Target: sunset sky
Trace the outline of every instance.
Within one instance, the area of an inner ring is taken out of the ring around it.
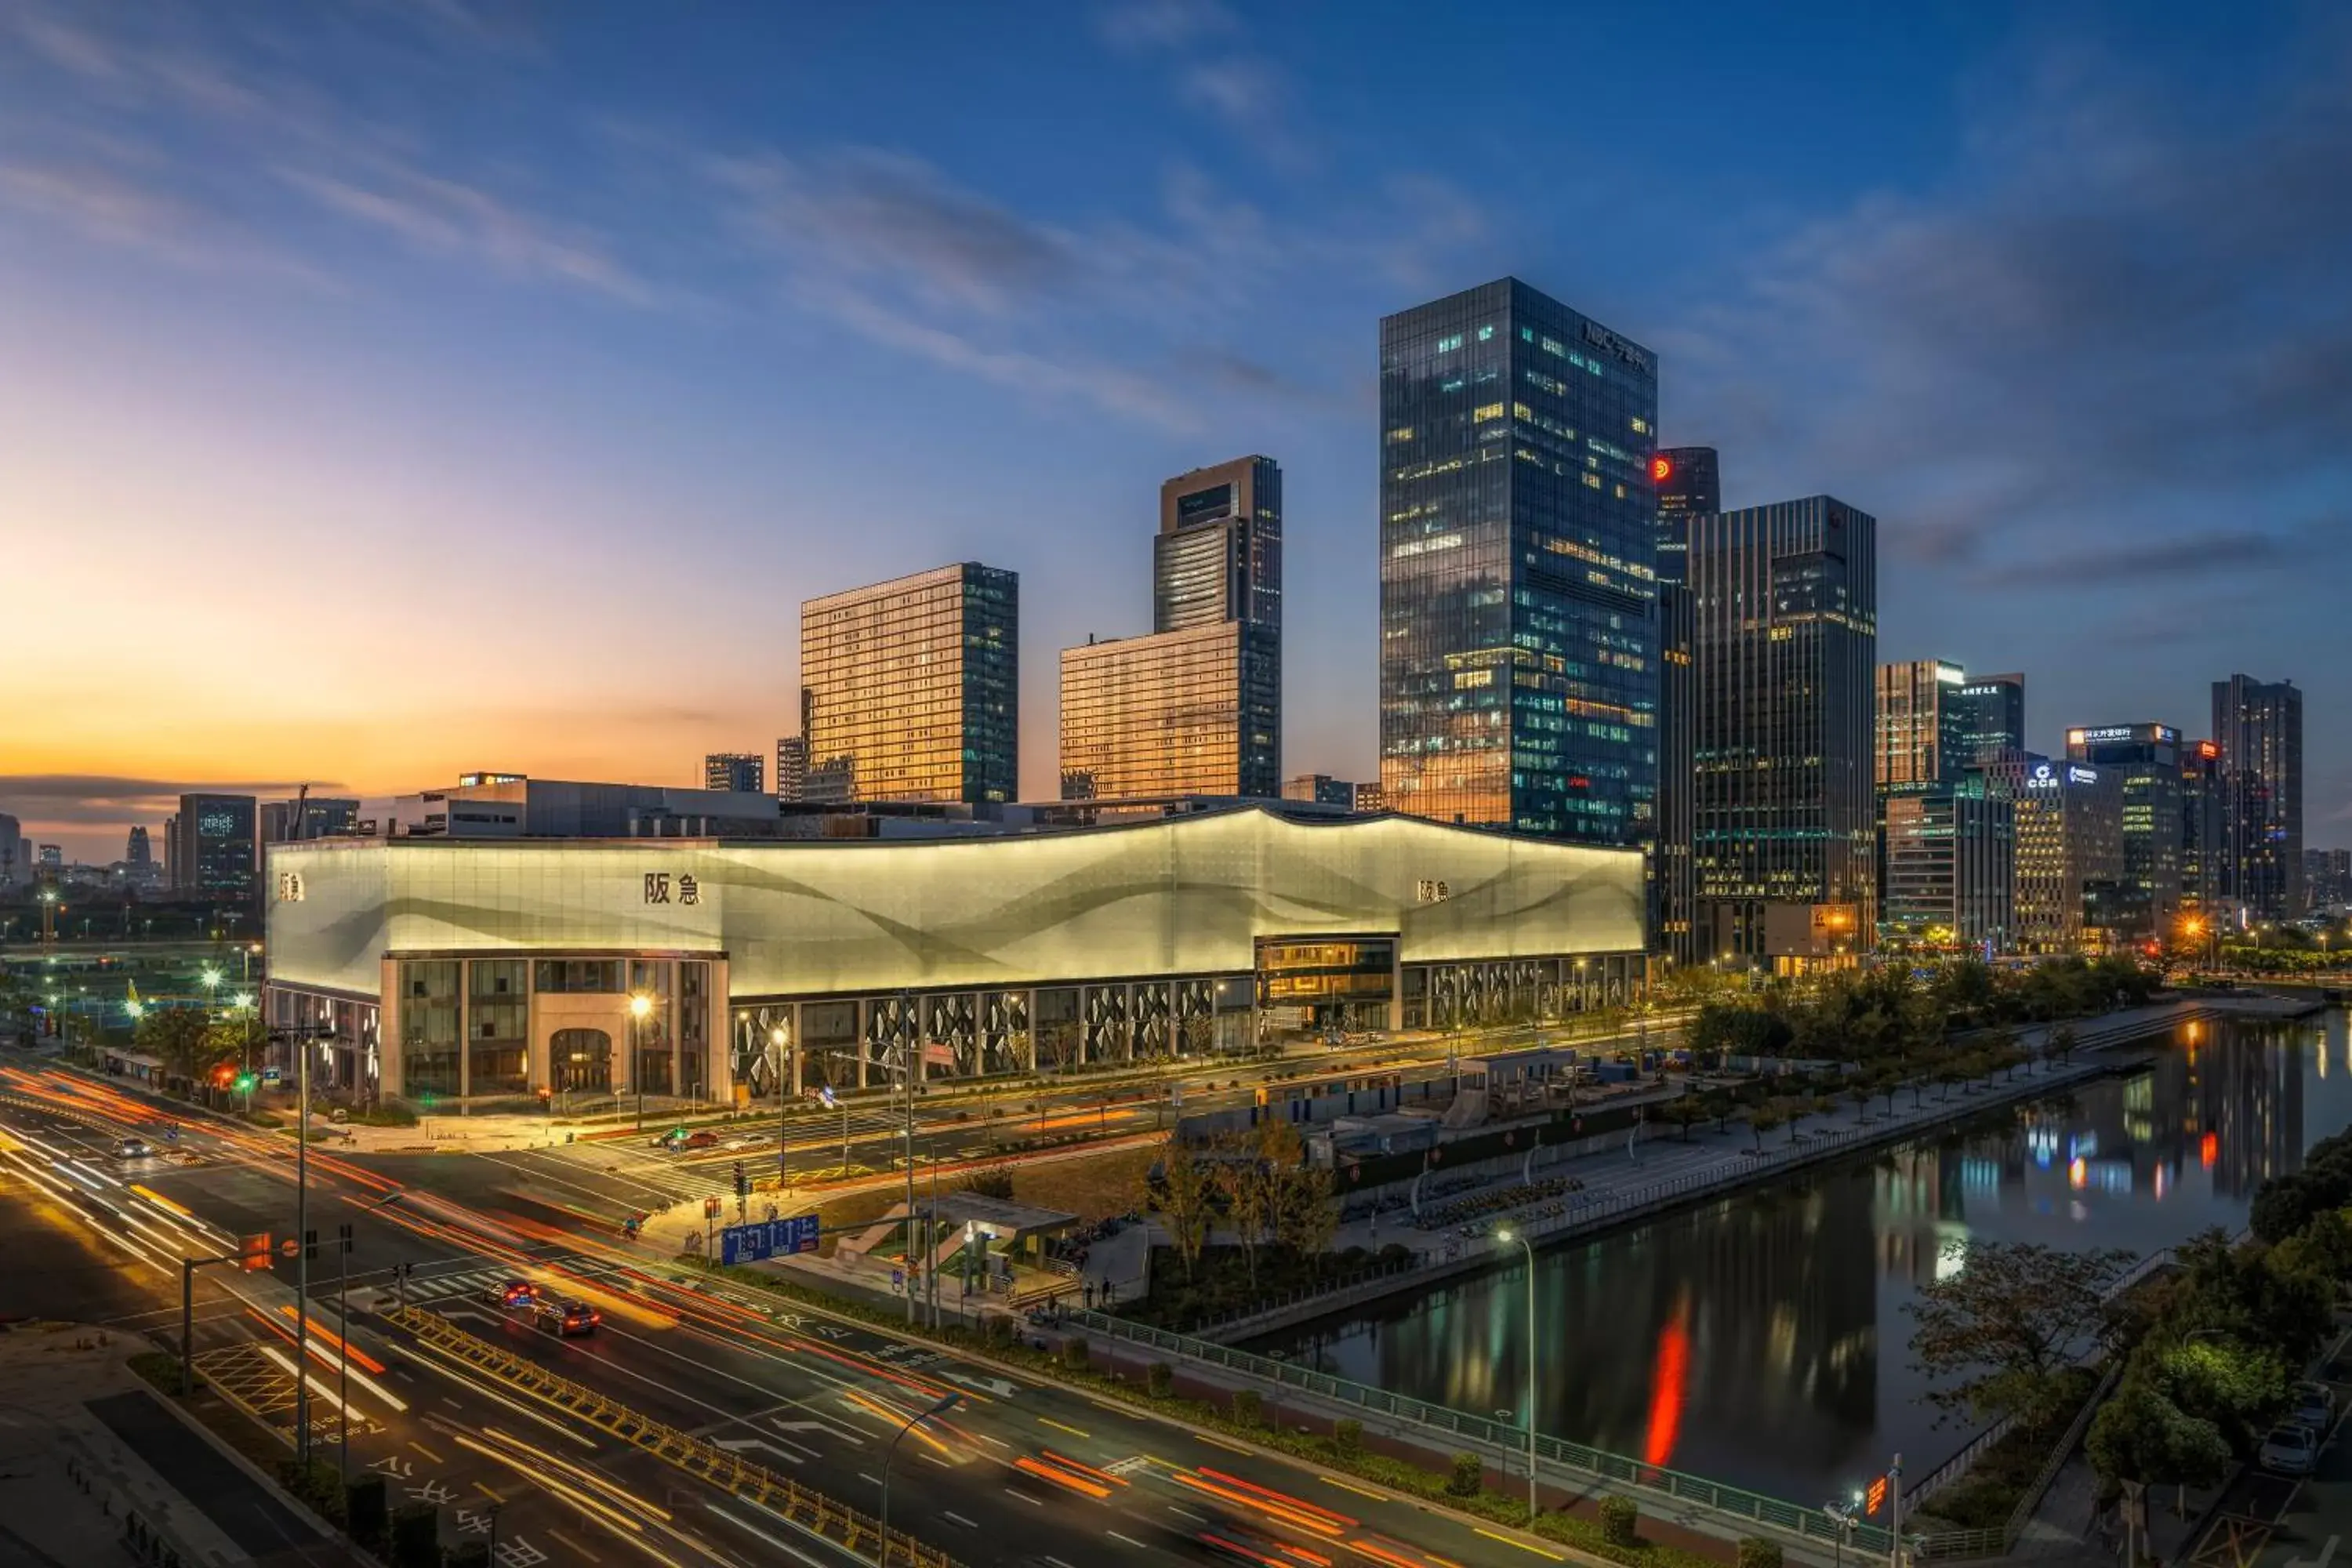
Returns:
[[[433,4],[89,6],[0,0],[0,537],[9,611],[0,806],[77,858],[108,860],[183,787],[410,791],[481,766],[562,777],[693,783],[706,750],[770,750],[795,712],[797,605],[803,597],[965,558],[1022,574],[1024,792],[1054,794],[1057,649],[1150,628],[1150,537],[1161,478],[1254,450],[1286,468],[1287,771],[1373,774],[1377,319],[1385,312],[1511,272],[1660,351],[1664,439],[1718,446],[1732,506],[1828,490],[1882,519],[1880,654],[2028,672],[2032,742],[2053,750],[2066,723],[2155,720],[2206,732],[2210,682],[2237,670],[2306,687],[2308,843],[2352,841],[2352,703],[2344,693],[2352,454],[2352,37],[2333,7],[2273,7],[2259,27],[2210,5],[1409,6],[1379,3],[631,6]]]

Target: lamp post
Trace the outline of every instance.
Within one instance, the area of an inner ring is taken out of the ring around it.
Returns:
[[[251,1020],[249,1015],[241,1025],[239,1030],[240,1063],[240,1080],[245,1092],[247,1113],[251,1113],[254,1076],[250,1062]],[[240,992],[231,999],[232,1010],[249,1014],[255,1000],[250,993]]]
[[[787,1173],[786,1134],[786,1112],[789,1102],[785,1077],[785,1070],[790,1045],[790,1033],[783,1025],[778,1024],[771,1028],[770,1040],[774,1060],[775,1088],[778,1103],[778,1137],[779,1202],[782,1203]]]
[[[907,1420],[894,1436],[887,1449],[880,1486],[880,1503],[879,1517],[881,1542],[877,1568],[887,1568],[892,1552],[889,1525],[890,1480],[897,1447],[909,1430],[953,1409],[961,1400],[961,1393],[950,1392]]]
[[[642,1024],[652,1009],[652,998],[642,993],[633,994],[629,1001],[631,1050],[630,1071],[635,1088],[636,1108],[636,1131],[643,1131],[645,1100],[643,1077]]]
[[[1524,1233],[1505,1226],[1496,1232],[1498,1241],[1519,1246],[1525,1254],[1527,1265],[1527,1351],[1528,1363],[1526,1423],[1528,1437],[1528,1501],[1530,1521],[1538,1513],[1536,1406],[1537,1384],[1536,1263],[1531,1243]]]

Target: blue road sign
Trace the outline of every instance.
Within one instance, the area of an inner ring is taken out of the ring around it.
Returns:
[[[724,1227],[719,1233],[722,1264],[758,1261],[776,1255],[815,1251],[819,1229],[818,1215],[809,1214]]]

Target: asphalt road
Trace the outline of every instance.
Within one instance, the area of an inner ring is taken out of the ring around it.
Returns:
[[[845,1562],[839,1550],[413,1342],[373,1314],[394,1262],[411,1262],[416,1303],[649,1416],[722,1444],[854,1507],[877,1512],[888,1464],[891,1521],[975,1568],[1095,1568],[1095,1564],[1217,1560],[1298,1564],[1344,1561],[1431,1568],[1565,1560],[1558,1552],[1335,1477],[823,1313],[753,1311],[653,1273],[618,1247],[612,1221],[666,1159],[647,1152],[588,1167],[565,1154],[430,1157],[431,1192],[386,1173],[392,1163],[312,1154],[309,1222],[331,1248],[339,1225],[353,1227],[354,1351],[382,1369],[353,1387],[352,1469],[384,1473],[394,1500],[435,1503],[447,1542],[498,1530],[502,1568],[648,1558],[660,1563]],[[0,1054],[0,1127],[16,1143],[0,1168],[26,1188],[1,1204],[9,1235],[46,1229],[55,1247],[123,1253],[70,1317],[176,1331],[177,1258],[292,1233],[293,1160],[285,1140],[159,1110],[57,1068]],[[268,1275],[200,1268],[198,1350],[259,1342],[290,1362],[294,1267],[279,1257]],[[559,1341],[488,1304],[483,1289],[515,1276],[593,1303],[604,1316],[593,1336]],[[113,1139],[131,1131],[157,1141],[177,1125],[176,1157],[115,1158]],[[333,1328],[332,1258],[312,1266],[313,1321]],[[907,1419],[952,1392],[962,1403],[889,1448]],[[312,1340],[331,1398],[333,1352]]]

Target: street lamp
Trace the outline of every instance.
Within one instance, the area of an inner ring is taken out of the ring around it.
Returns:
[[[787,1175],[786,1132],[786,1113],[788,1103],[785,1071],[790,1038],[788,1030],[780,1023],[771,1027],[770,1042],[773,1057],[776,1093],[778,1103],[778,1132],[779,1204],[782,1202]]]
[[[888,1520],[889,1514],[890,1480],[897,1446],[909,1431],[954,1408],[961,1400],[961,1393],[950,1391],[929,1406],[908,1418],[894,1436],[887,1450],[880,1485],[881,1493],[879,1516],[881,1545],[877,1568],[887,1568],[891,1549]]]
[[[630,1069],[636,1089],[636,1130],[642,1132],[644,1119],[644,1068],[641,1033],[643,1021],[649,1016],[653,1006],[652,998],[642,993],[632,994],[629,1004],[631,1021],[631,1056]]]
[[[1848,1500],[1832,1500],[1822,1504],[1822,1512],[1833,1524],[1833,1568],[1842,1568],[1843,1551],[1861,1518],[1864,1500],[1863,1492],[1856,1489]]]
[[[1538,1513],[1536,1399],[1537,1386],[1536,1263],[1532,1245],[1525,1234],[1507,1226],[1496,1230],[1496,1238],[1507,1245],[1517,1244],[1525,1253],[1527,1265],[1527,1349],[1528,1363],[1526,1423],[1528,1435],[1528,1500],[1530,1521]]]

